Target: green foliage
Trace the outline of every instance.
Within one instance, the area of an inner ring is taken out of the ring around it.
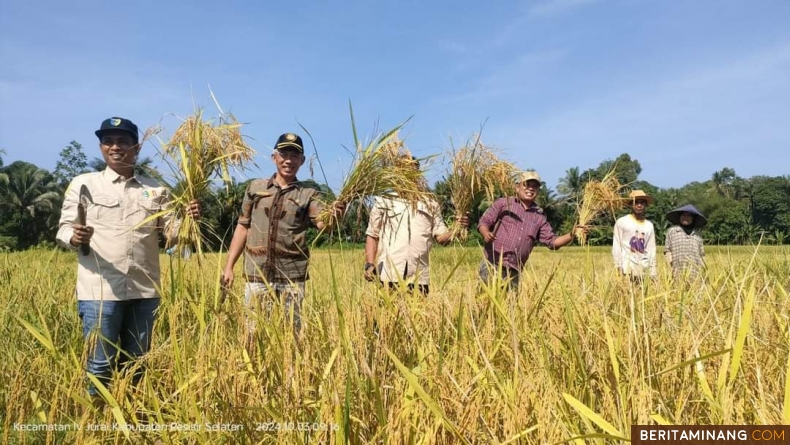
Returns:
[[[87,157],[84,152],[81,145],[75,141],[71,141],[68,146],[61,150],[53,175],[64,190],[73,178],[83,173],[88,172],[88,164]]]
[[[213,233],[206,238],[206,249],[215,252],[221,248],[226,251],[229,247],[241,208],[246,189],[250,180],[239,183],[233,178],[229,187],[220,186],[211,194],[202,200],[202,219],[207,226],[212,228]]]
[[[568,168],[554,191],[546,184],[540,191],[537,202],[544,210],[551,225],[558,234],[567,233],[575,223],[577,203],[588,181],[601,178],[615,166],[618,180],[634,189],[642,189],[655,198],[655,202],[646,211],[647,217],[655,224],[658,245],[662,243],[666,229],[670,226],[665,217],[666,213],[685,204],[693,204],[708,217],[709,224],[701,233],[708,244],[751,244],[761,240],[765,243],[790,244],[790,177],[757,176],[743,179],[731,168],[724,168],[713,173],[708,181],[689,183],[679,188],[662,189],[638,178],[642,170],[640,162],[625,152],[614,159],[603,160],[597,167],[581,171],[579,167]],[[31,164],[18,161],[4,167],[0,156],[0,248],[25,248],[45,242],[54,243],[64,187],[72,177],[89,169],[100,171],[107,167],[100,157],[87,161],[79,143],[72,141],[61,153],[56,169],[52,174]],[[248,182],[234,183],[228,188],[218,187],[203,199],[203,224],[211,229],[206,241],[208,250],[228,249]],[[351,202],[338,228],[318,238],[318,230],[308,230],[308,240],[316,246],[337,242],[364,243],[368,219],[368,205],[364,202]],[[592,223],[590,238],[591,245],[609,245],[612,240],[613,216],[603,216]],[[433,188],[442,210],[442,215],[448,223],[455,217],[447,178],[442,178]],[[470,216],[470,236],[467,246],[481,243],[476,227],[481,215],[492,204],[481,199],[474,203]],[[336,194],[326,185],[307,179],[304,184],[321,192],[323,202],[332,202]],[[138,174],[152,174],[153,161],[147,157],[139,161],[135,169]]]
[[[634,183],[637,179],[642,170],[641,165],[636,159],[632,159],[629,154],[623,153],[613,160],[609,159],[605,160],[595,169],[588,169],[581,175],[584,183],[590,180],[600,180],[615,167],[616,172],[615,176],[620,184],[627,185]]]
[[[54,240],[63,196],[60,187],[52,175],[47,171],[25,162],[18,161],[2,169],[0,173],[0,209],[2,216],[0,220],[0,236],[11,236],[16,239],[15,248],[25,248],[34,245],[45,239]]]
[[[580,198],[584,190],[585,181],[578,167],[572,167],[566,171],[566,175],[560,180],[557,190],[563,198],[570,202],[575,202]]]
[[[752,178],[750,182],[753,187],[753,192],[746,198],[750,204],[753,223],[762,229],[771,232],[777,232],[785,234],[790,234],[790,188],[790,181],[782,177],[761,177]]]

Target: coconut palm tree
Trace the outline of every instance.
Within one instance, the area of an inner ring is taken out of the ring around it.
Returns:
[[[578,167],[574,167],[566,170],[566,174],[560,181],[557,190],[564,199],[570,201],[575,201],[582,195],[585,185],[582,176]]]
[[[0,202],[0,210],[7,212],[15,220],[17,244],[22,248],[40,242],[42,233],[55,231],[62,198],[57,182],[49,172],[34,165],[22,162],[15,162],[7,167],[0,175],[0,194],[3,198]]]
[[[713,173],[711,180],[712,185],[710,190],[715,193],[728,198],[732,198],[734,191],[734,186],[737,176],[733,168],[726,167],[721,170]]]

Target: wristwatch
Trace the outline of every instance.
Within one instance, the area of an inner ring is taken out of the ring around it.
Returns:
[[[371,263],[365,263],[364,268],[364,269],[366,272],[369,267],[373,267],[375,271],[375,264]]]

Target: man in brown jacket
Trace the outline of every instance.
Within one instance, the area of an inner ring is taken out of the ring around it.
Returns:
[[[324,224],[316,219],[323,208],[318,191],[304,186],[296,177],[298,171],[305,161],[304,149],[301,137],[292,133],[285,133],[278,138],[272,157],[277,172],[270,178],[253,180],[246,190],[239,219],[229,249],[222,280],[225,287],[229,288],[234,280],[233,267],[241,255],[245,252],[244,273],[246,279],[245,294],[245,304],[250,307],[259,307],[263,304],[268,310],[271,306],[273,297],[285,303],[286,313],[293,318],[294,329],[298,332],[301,326],[300,310],[305,291],[305,282],[308,278],[309,251],[307,241],[307,230],[311,225],[322,231]],[[247,325],[250,331],[254,330],[255,325],[251,320]]]

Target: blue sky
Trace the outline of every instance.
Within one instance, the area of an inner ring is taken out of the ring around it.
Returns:
[[[82,143],[90,157],[100,155],[94,131],[105,117],[124,116],[145,127],[161,122],[171,132],[178,123],[169,113],[186,116],[195,102],[214,114],[208,92],[209,84],[223,106],[247,124],[244,130],[259,153],[258,166],[246,176],[271,175],[268,151],[279,134],[306,126],[315,138],[330,185],[337,189],[352,159],[343,147],[353,145],[347,102],[353,102],[359,132],[370,137],[376,127],[387,130],[413,115],[404,132],[409,146],[419,157],[443,152],[453,140],[460,144],[487,120],[483,138],[522,168],[535,167],[553,188],[569,166],[584,170],[627,151],[644,166],[641,178],[665,188],[708,179],[714,171],[729,165],[741,176],[790,174],[790,1],[742,1],[550,0],[512,2],[388,1],[306,2],[198,1],[79,2],[0,0],[0,143],[6,164],[20,159],[53,170],[59,151],[72,140]],[[432,181],[441,177],[446,167],[437,162],[428,173]],[[155,148],[147,145],[145,154],[155,156]]]

